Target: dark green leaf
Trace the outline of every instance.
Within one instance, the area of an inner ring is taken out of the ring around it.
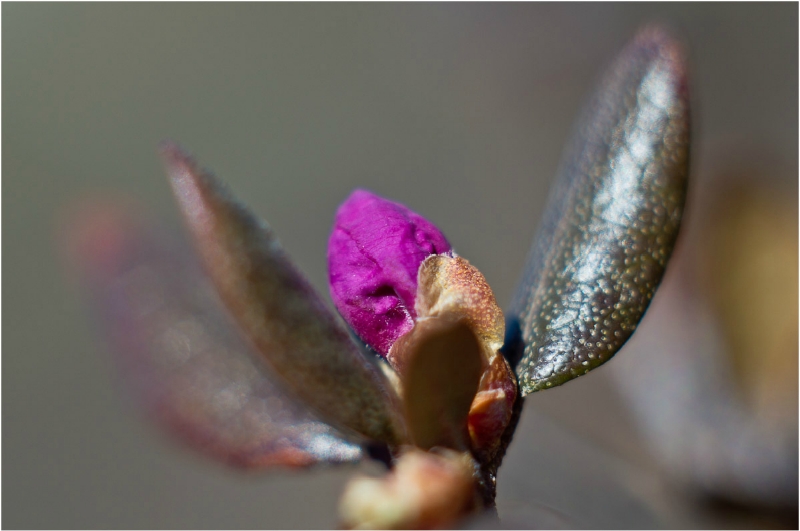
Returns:
[[[659,29],[648,29],[639,34],[612,65],[585,111],[565,157],[509,315],[506,353],[515,365],[522,394],[556,386],[585,373],[609,360],[632,334],[647,307],[663,275],[679,229],[687,181],[689,141],[689,106],[684,63],[679,46]]]

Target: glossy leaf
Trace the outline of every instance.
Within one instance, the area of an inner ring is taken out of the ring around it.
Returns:
[[[515,363],[522,394],[562,384],[608,361],[631,335],[647,307],[663,274],[678,232],[687,184],[689,139],[689,105],[683,59],[678,45],[659,29],[649,29],[640,33],[615,61],[586,108],[565,158],[508,317],[507,355]]]
[[[296,270],[269,227],[233,198],[212,175],[198,169],[190,158],[174,145],[165,143],[163,151],[173,189],[192,234],[205,267],[223,300],[241,328],[270,367],[294,393],[329,422],[375,440],[396,444],[404,441],[404,430],[395,391],[376,363],[365,357],[300,273]]]
[[[302,407],[265,377],[264,369],[250,346],[239,333],[188,246],[159,240],[140,223],[123,214],[117,204],[88,210],[88,217],[73,233],[72,248],[105,333],[118,360],[123,381],[147,412],[174,434],[199,450],[227,463],[248,467],[283,466],[297,467],[315,464],[356,461],[362,457],[362,449]]]

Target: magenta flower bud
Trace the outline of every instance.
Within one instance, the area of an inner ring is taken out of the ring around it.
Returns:
[[[366,190],[356,190],[338,209],[328,247],[328,262],[330,290],[336,308],[361,339],[384,357],[398,338],[413,328],[416,315],[414,308],[420,264],[429,256],[449,252],[452,248],[440,230],[421,216],[402,205],[382,198]]]

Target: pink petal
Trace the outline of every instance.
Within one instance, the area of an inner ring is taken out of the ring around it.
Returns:
[[[417,276],[420,265],[428,256],[448,252],[452,249],[440,230],[421,216],[402,205],[382,198],[366,190],[356,190],[340,207],[336,215],[328,249],[329,280],[332,298],[339,312],[364,342],[385,356],[396,339],[412,329],[415,317],[414,304],[417,287]]]

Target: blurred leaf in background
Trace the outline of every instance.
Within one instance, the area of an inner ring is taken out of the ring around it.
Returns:
[[[768,158],[743,145],[729,156],[739,164],[731,171],[730,160],[717,164],[717,169],[694,190],[692,214],[661,293],[647,317],[646,332],[632,339],[628,355],[613,372],[614,379],[665,474],[695,496],[696,502],[720,501],[730,504],[728,517],[736,513],[732,510],[751,511],[752,525],[791,526],[796,524],[798,487],[798,311],[798,212],[792,189],[778,185],[762,186],[764,174],[776,171]]]

